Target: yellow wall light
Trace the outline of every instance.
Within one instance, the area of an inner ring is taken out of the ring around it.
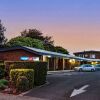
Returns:
[[[75,64],[75,59],[71,59],[68,61],[72,64]]]
[[[99,62],[91,62],[92,65],[94,65],[98,63]]]

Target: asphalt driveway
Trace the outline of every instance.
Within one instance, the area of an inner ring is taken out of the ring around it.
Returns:
[[[50,84],[44,85],[46,86],[36,88],[32,90],[28,93],[27,93],[23,96],[36,97],[41,98],[45,100],[45,99],[50,100],[100,100],[99,96],[100,95],[95,95],[98,94],[99,91],[97,90],[100,90],[100,85],[99,87],[100,82],[99,79],[100,81],[100,72],[69,72],[65,73],[53,74],[48,75],[47,79],[49,83]],[[79,88],[85,85],[88,85],[86,84],[93,86],[88,90],[92,90],[93,92],[89,91],[86,95],[85,93],[84,96],[80,95],[76,96],[70,98],[71,93],[72,93],[75,88]],[[90,98],[91,98],[93,99],[89,99],[87,96],[88,94]],[[93,96],[94,91],[96,94],[94,94]],[[98,87],[96,87],[97,85]],[[94,97],[96,96],[96,98]]]
[[[37,87],[35,88],[30,91],[29,91],[23,95],[19,96],[15,96],[6,94],[0,94],[0,100],[100,100],[100,72],[62,72],[60,73],[52,73],[47,76],[47,79],[49,83],[44,85],[45,86]],[[74,96],[71,97],[72,93],[74,93]],[[74,90],[77,90],[77,92],[74,92]],[[85,90],[84,91],[84,92],[81,91]]]

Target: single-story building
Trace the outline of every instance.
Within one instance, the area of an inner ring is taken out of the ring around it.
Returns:
[[[54,52],[43,50],[35,48],[24,46],[21,47],[17,47],[7,48],[1,49],[0,47],[0,60],[7,61],[44,61],[48,62],[48,70],[58,70],[71,69],[76,66],[80,65],[81,62],[84,61],[82,62],[86,61],[84,62],[89,61],[93,61],[90,59],[79,57],[78,57],[71,55],[65,54]]]

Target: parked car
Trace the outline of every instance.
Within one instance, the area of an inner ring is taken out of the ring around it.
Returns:
[[[96,70],[99,71],[100,71],[100,64],[96,64],[95,67]]]
[[[78,67],[75,67],[75,70],[78,71],[90,71],[94,72],[95,71],[95,67],[93,65],[89,64],[84,64]]]

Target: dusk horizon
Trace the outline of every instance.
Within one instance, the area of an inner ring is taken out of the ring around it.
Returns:
[[[8,39],[10,39],[14,37],[19,36],[21,31],[22,32],[25,29],[35,29],[39,30],[44,33],[44,35],[52,36],[55,42],[55,45],[64,47],[65,48],[70,52],[75,52],[87,50],[98,50],[100,51],[99,45],[100,39],[99,40],[100,34],[100,13],[99,15],[100,5],[99,7],[100,1],[98,0],[83,0],[85,1],[75,0],[74,1],[70,0],[25,0],[21,1],[19,0],[15,1],[11,0],[1,0],[0,7],[0,19],[1,19],[3,24],[6,28],[6,34],[5,34]]]

